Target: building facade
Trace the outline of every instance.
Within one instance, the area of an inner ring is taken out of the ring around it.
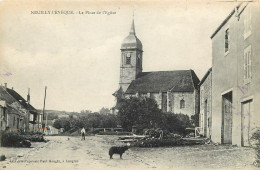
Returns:
[[[260,12],[259,3],[252,3],[244,2],[235,8],[211,36],[212,42],[212,54],[213,58],[212,63],[212,140],[216,142],[241,146],[249,146],[250,133],[255,127],[259,127],[260,118],[258,109],[257,108],[260,104],[260,85],[259,87],[260,79],[259,73],[260,69],[259,65],[260,63]]]
[[[199,84],[200,90],[200,111],[199,124],[201,128],[201,133],[203,136],[208,138],[211,139],[212,133],[212,68],[210,68],[207,72],[202,79]]]
[[[39,130],[39,126],[37,124],[37,117],[39,114],[37,110],[31,105],[30,104],[30,97],[29,93],[26,100],[17,93],[17,92],[12,89],[7,88],[7,84],[4,85],[6,86],[0,86],[0,90],[1,112],[0,110],[1,116],[1,130],[6,131],[6,130],[11,131],[31,131],[35,132]]]
[[[4,130],[5,128],[6,130],[7,120],[7,115],[6,102],[2,100],[0,100],[0,129],[1,127],[0,131]]]
[[[134,22],[133,20],[131,27],[129,35],[125,38],[121,46],[121,53],[120,74],[119,89],[113,95],[122,97],[139,96],[144,96],[153,98],[157,103],[160,109],[164,112],[182,113],[190,116],[193,115],[199,111],[199,91],[198,86],[199,80],[197,76],[193,70],[183,70],[167,71],[145,72],[142,71],[143,57],[143,47],[141,41],[137,38],[135,30]]]

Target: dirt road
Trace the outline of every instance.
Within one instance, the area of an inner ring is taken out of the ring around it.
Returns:
[[[121,160],[118,155],[114,155],[114,159],[110,160],[109,158],[108,151],[111,146],[118,145],[122,145],[122,143],[116,142],[117,137],[113,136],[87,136],[85,141],[83,141],[78,137],[52,136],[47,137],[50,141],[46,143],[32,143],[32,148],[0,148],[2,153],[3,153],[7,156],[7,160],[0,163],[0,169],[36,169],[34,170],[46,169],[50,170],[55,169],[124,169],[185,169],[256,169],[253,165],[254,154],[253,149],[228,146],[215,146],[209,145],[178,147],[152,148],[131,148],[123,155],[123,159]]]

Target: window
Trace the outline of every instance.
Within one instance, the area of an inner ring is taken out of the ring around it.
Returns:
[[[131,64],[131,53],[127,53],[126,56],[126,64]]]
[[[251,60],[251,45],[247,47],[244,51],[244,84],[248,84],[251,80],[252,75]]]
[[[19,118],[17,118],[17,129],[19,129]]]
[[[229,51],[230,45],[229,40],[230,42],[230,36],[229,29],[228,27],[225,31],[225,53],[226,55]]]
[[[15,128],[15,116],[13,119],[13,125]]]
[[[185,108],[185,101],[182,99],[180,102],[180,109]]]
[[[245,10],[244,21],[244,39],[245,39],[251,35],[251,10],[249,6],[247,6]]]

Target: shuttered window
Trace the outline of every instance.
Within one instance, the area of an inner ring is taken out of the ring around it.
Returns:
[[[244,51],[244,84],[246,84],[250,83],[252,76],[252,65],[251,67],[252,63],[251,58],[252,58],[251,45],[247,47]]]
[[[230,34],[229,29],[228,27],[225,31],[225,54],[227,54],[229,52],[230,44],[229,45],[230,39]]]

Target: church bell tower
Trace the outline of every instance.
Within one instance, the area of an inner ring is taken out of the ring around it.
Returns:
[[[143,54],[142,45],[141,41],[137,38],[135,31],[134,20],[133,20],[129,34],[124,40],[121,46],[121,54],[120,73],[120,83],[119,81],[120,89],[121,87],[124,93],[127,89],[131,82],[136,79],[137,75],[141,72],[142,72],[142,61]]]

